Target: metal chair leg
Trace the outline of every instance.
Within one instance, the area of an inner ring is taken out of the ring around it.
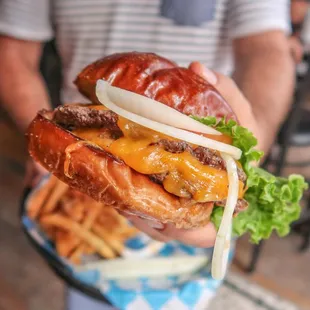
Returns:
[[[307,216],[309,217],[305,219],[303,223],[300,224],[301,228],[302,232],[301,231],[302,237],[302,243],[299,248],[299,252],[304,252],[310,248],[310,214]],[[310,197],[308,197],[307,204],[307,213],[309,213],[310,213]],[[302,229],[303,228],[305,229]]]
[[[304,234],[302,243],[300,247],[299,248],[299,252],[301,252],[301,253],[306,251],[306,249],[307,251],[310,245],[310,229],[308,229],[308,231]],[[310,223],[307,224],[310,225]]]
[[[256,270],[256,266],[261,253],[262,248],[264,243],[264,241],[261,241],[260,243],[254,246],[250,263],[247,271],[248,273],[252,273]]]

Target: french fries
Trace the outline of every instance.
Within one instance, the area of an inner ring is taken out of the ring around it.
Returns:
[[[123,253],[122,252],[124,247],[124,243],[116,236],[107,231],[99,225],[97,224],[96,223],[93,227],[93,231],[99,236],[106,241],[109,246],[115,251],[119,254]]]
[[[57,183],[57,178],[53,176],[47,181],[45,185],[38,189],[34,196],[33,195],[28,203],[28,216],[32,219],[36,219],[39,214],[41,209],[47,201]]]
[[[128,224],[127,220],[123,217],[113,208],[97,202],[85,195],[71,189],[65,184],[53,176],[40,188],[36,191],[29,201],[27,207],[28,215],[34,220],[38,221],[42,229],[50,239],[54,242],[57,253],[74,264],[81,264],[83,256],[96,254],[106,259],[112,259],[122,254],[126,240],[131,237],[137,234],[137,230]]]
[[[57,181],[56,185],[53,189],[48,200],[43,207],[44,213],[50,213],[54,211],[60,198],[63,196],[68,189],[68,186],[64,183],[60,181]]]
[[[80,244],[80,239],[73,233],[69,231],[59,230],[59,227],[55,225],[55,226],[49,225],[51,224],[45,224],[42,220],[41,223],[42,227],[52,227],[56,230],[55,239],[55,246],[57,251],[60,256],[65,257],[69,256],[72,251]]]
[[[68,258],[73,264],[77,264],[77,265],[81,264],[81,257],[83,253],[85,253],[90,254],[86,252],[87,246],[88,245],[82,244],[80,244],[73,252]]]
[[[41,218],[41,222],[46,225],[55,226],[70,232],[74,233],[79,238],[93,247],[104,257],[109,258],[113,258],[116,256],[114,252],[111,248],[107,246],[105,242],[97,236],[91,232],[87,230],[81,225],[66,217],[62,215],[56,214],[46,215]]]

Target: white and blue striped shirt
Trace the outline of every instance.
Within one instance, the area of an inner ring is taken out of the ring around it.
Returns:
[[[55,37],[63,65],[64,82],[62,96],[63,102],[83,101],[72,82],[77,74],[84,66],[97,59],[114,52],[137,51],[154,52],[175,61],[180,65],[187,66],[192,60],[198,60],[210,68],[228,74],[232,71],[233,65],[231,48],[233,39],[265,31],[278,29],[289,32],[289,0],[283,0],[52,0],[0,0],[0,33],[21,39],[28,40],[45,41]]]

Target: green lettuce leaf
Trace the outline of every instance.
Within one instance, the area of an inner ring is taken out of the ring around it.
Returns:
[[[240,162],[248,177],[247,182],[247,190],[244,198],[249,202],[249,206],[247,210],[240,213],[233,219],[233,235],[240,236],[246,233],[250,233],[250,238],[253,243],[258,243],[261,239],[265,239],[269,238],[271,233],[275,230],[279,236],[284,236],[289,233],[291,223],[299,218],[301,210],[300,201],[304,191],[309,187],[301,175],[292,175],[287,178],[277,177],[260,168],[251,166],[251,162],[260,160],[263,155],[263,153],[254,149],[257,144],[257,140],[249,130],[239,125],[233,120],[226,121],[225,118],[217,121],[215,117],[197,118],[193,118],[206,125],[212,126],[222,133],[232,137],[233,145],[242,150],[242,156]],[[212,214],[211,219],[218,228],[221,221],[224,207],[215,207]]]
[[[251,132],[247,129],[243,127],[238,125],[234,120],[230,120],[226,121],[225,118],[218,121],[215,117],[206,117],[204,118],[192,117],[196,120],[206,125],[211,126],[215,128],[220,132],[228,136],[232,137],[233,141],[233,145],[242,150],[242,156],[240,161],[246,173],[249,166],[250,162],[254,161],[258,161],[263,157],[263,152],[253,149],[257,144],[257,140]]]

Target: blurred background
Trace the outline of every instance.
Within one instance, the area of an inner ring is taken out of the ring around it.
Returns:
[[[63,284],[51,271],[27,241],[21,230],[18,216],[20,201],[24,185],[23,180],[27,155],[24,137],[17,129],[4,110],[0,106],[0,199],[1,203],[0,212],[0,309],[18,309],[42,310],[63,309],[63,302],[65,293]],[[309,266],[310,256],[310,200],[307,192],[303,202],[304,209],[301,219],[293,225],[293,229],[289,236],[280,239],[276,236],[257,246],[250,245],[246,236],[238,241],[235,259],[225,286],[221,290],[213,305],[210,309],[224,309],[223,299],[229,300],[230,306],[234,303],[235,307],[226,309],[292,309],[292,304],[301,309],[310,309],[309,289],[310,285],[310,270]],[[271,171],[279,175],[287,175],[291,173],[300,173],[310,180],[310,78],[309,67],[310,37],[310,16],[309,11],[302,28],[298,28],[292,37],[292,51],[296,57],[296,89],[291,112],[279,135],[270,155],[264,165]],[[59,59],[53,42],[48,42],[45,47],[41,63],[41,70],[47,84],[52,100],[55,104],[59,101],[59,90],[61,83],[61,73]],[[293,26],[299,22],[299,16],[292,14]],[[268,299],[276,300],[274,308],[268,305]],[[294,36],[298,37],[298,46],[296,46]],[[241,279],[245,280],[241,284],[237,281]]]

